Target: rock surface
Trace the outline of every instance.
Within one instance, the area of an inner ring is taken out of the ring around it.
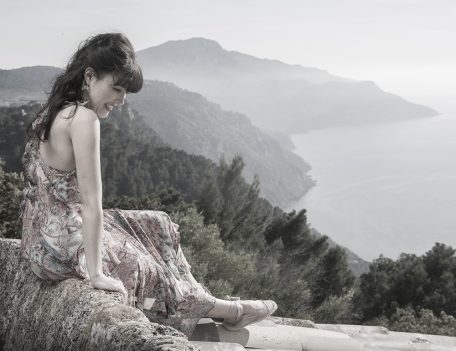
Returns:
[[[214,344],[233,345],[237,344],[242,345],[245,349],[270,350],[323,351],[430,351],[456,351],[456,338],[452,337],[414,333],[393,332],[383,327],[355,325],[338,325],[318,324],[310,325],[305,322],[302,326],[299,320],[286,319],[282,320],[274,317],[259,323],[254,324],[235,332],[229,332],[207,319],[198,325],[190,340],[205,340]],[[232,346],[223,350],[237,351],[239,349]],[[204,350],[217,350],[209,347]]]
[[[172,328],[150,322],[140,310],[124,305],[121,301],[120,293],[93,289],[89,282],[76,279],[70,279],[60,282],[45,282],[36,277],[29,267],[27,260],[23,259],[20,254],[20,240],[8,239],[0,239],[0,349],[5,350],[111,350],[139,350],[193,350],[198,349],[186,339],[185,335]]]
[[[456,350],[456,338],[443,336],[408,333],[392,332],[385,328],[373,326],[316,324],[310,321],[277,317],[273,317],[235,332],[229,332],[209,318],[202,318],[190,340],[181,333],[172,328],[150,322],[140,310],[124,305],[121,301],[120,293],[93,289],[88,281],[70,279],[60,282],[45,282],[36,277],[25,260],[20,256],[20,240],[0,238],[0,350],[118,350],[141,351],[154,350],[159,351],[188,350],[215,351],[239,351],[252,348],[260,350],[335,351],[396,351],[421,350],[445,351]]]

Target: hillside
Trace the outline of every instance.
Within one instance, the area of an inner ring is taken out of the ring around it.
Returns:
[[[45,91],[50,91],[50,79],[61,71],[59,68],[50,66],[34,66],[30,67],[24,67],[15,69],[7,70],[0,69],[0,106],[7,106],[13,104],[22,104],[34,100],[41,100],[45,95]]]
[[[215,162],[219,161],[222,156],[229,160],[237,154],[242,155],[246,165],[243,175],[248,182],[252,182],[256,173],[259,177],[261,188],[261,195],[275,205],[284,206],[293,198],[299,199],[313,186],[314,182],[306,173],[310,170],[310,166],[297,155],[285,149],[271,137],[253,125],[247,117],[239,113],[223,110],[217,105],[208,101],[200,95],[179,88],[172,84],[156,81],[147,81],[141,92],[129,97],[130,104],[145,117],[146,123],[156,131],[164,141],[175,148],[180,149],[192,154],[202,155]]]
[[[250,250],[262,257],[261,251],[270,252],[272,265],[276,257],[274,255],[284,256],[285,260],[300,256],[300,245],[313,250],[306,258],[302,257],[292,261],[292,265],[299,264],[309,277],[313,277],[315,271],[309,267],[317,264],[327,252],[326,237],[317,237],[308,231],[304,210],[297,214],[294,211],[288,214],[258,196],[258,183],[247,184],[241,174],[243,166],[239,159],[234,159],[230,164],[222,163],[218,165],[203,156],[191,155],[168,146],[161,139],[145,122],[143,118],[127,104],[120,110],[116,110],[101,124],[101,165],[103,185],[103,201],[111,207],[153,209],[155,201],[151,201],[146,197],[170,188],[174,191],[164,193],[166,203],[176,203],[180,206],[180,197],[189,204],[195,202],[206,223],[216,223],[220,238],[237,250]],[[39,104],[32,103],[19,107],[0,107],[0,158],[5,161],[5,171],[22,172],[20,159],[23,153],[26,137],[25,128],[39,109]],[[283,240],[283,251],[277,244]],[[223,260],[214,253],[214,258]],[[122,199],[124,195],[131,199]],[[346,259],[341,257],[342,263]],[[18,211],[12,211],[17,215]]]
[[[436,111],[428,107],[409,102],[396,95],[384,92],[373,82],[352,80],[336,76],[319,69],[287,64],[276,60],[262,59],[234,51],[225,50],[215,41],[202,38],[192,38],[187,40],[170,41],[138,52],[138,58],[147,79],[155,79],[172,82],[183,88],[200,93],[210,100],[220,104],[225,109],[236,111],[246,114],[251,120],[253,124],[265,130],[280,130],[292,134],[302,133],[310,129],[371,123],[437,115]]]
[[[255,173],[259,176],[261,185],[261,195],[275,205],[283,206],[303,196],[315,184],[307,173],[311,167],[291,150],[291,146],[286,139],[279,142],[253,125],[247,117],[241,114],[223,110],[217,105],[208,101],[200,95],[179,88],[172,84],[156,81],[146,81],[141,93],[129,95],[128,99],[132,107],[143,115],[147,124],[152,127],[164,141],[175,148],[197,155],[201,155],[217,163],[222,155],[228,160],[233,158],[235,154],[241,155],[246,163],[244,175],[248,182],[253,181]],[[55,68],[38,66],[2,71],[2,80],[0,86],[0,96],[4,96],[3,105],[17,104],[38,99],[43,101],[45,97],[43,87],[49,85],[53,77],[59,70]],[[26,77],[30,77],[31,84],[27,84]]]

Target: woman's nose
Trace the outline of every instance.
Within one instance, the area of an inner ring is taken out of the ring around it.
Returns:
[[[121,96],[120,101],[120,105],[123,105],[125,102],[126,97],[126,93],[122,93]]]
[[[117,104],[118,105],[122,106],[124,104],[126,97],[126,92],[121,92],[117,98],[116,100]]]

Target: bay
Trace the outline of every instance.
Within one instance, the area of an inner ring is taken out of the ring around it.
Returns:
[[[306,208],[310,225],[368,261],[377,258],[380,254],[395,259],[403,252],[420,255],[431,249],[436,241],[456,247],[456,114],[447,114],[434,117],[371,125],[323,129],[291,136],[296,148],[295,152],[312,165],[311,175],[318,184],[303,198],[289,206],[286,210]]]

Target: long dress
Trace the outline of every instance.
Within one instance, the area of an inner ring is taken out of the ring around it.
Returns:
[[[102,259],[102,268],[105,275],[121,280],[128,291],[128,305],[140,309],[151,321],[171,326],[190,336],[200,318],[204,317],[214,306],[216,300],[204,286],[188,278],[191,268],[184,257],[180,244],[180,235],[177,224],[172,221],[167,213],[162,211],[143,210],[104,209],[103,214]],[[27,142],[22,159],[25,181],[21,206],[21,213],[23,228],[21,244],[22,255],[30,261],[33,272],[42,279],[57,281],[72,278],[89,279],[82,237],[81,201],[78,186],[76,170],[70,171],[59,170],[46,164],[40,154],[39,148],[40,140],[36,137],[31,137]],[[43,113],[33,122],[33,128],[45,117]]]

